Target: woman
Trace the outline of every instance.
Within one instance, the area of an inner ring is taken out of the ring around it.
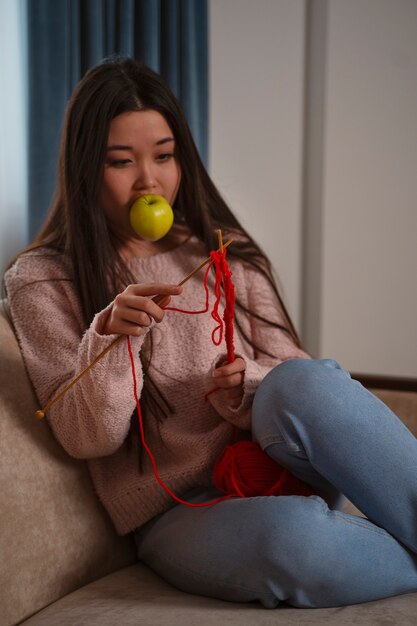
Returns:
[[[57,189],[51,212],[40,235],[9,269],[5,278],[12,316],[30,378],[43,406],[119,335],[130,335],[134,355],[139,355],[137,383],[145,420],[145,438],[156,460],[160,476],[172,491],[193,506],[219,497],[211,479],[214,461],[237,429],[239,439],[252,435],[270,456],[313,487],[317,496],[233,498],[202,508],[177,503],[157,481],[152,465],[139,440],[129,360],[125,341],[118,344],[51,409],[47,417],[57,439],[71,456],[87,459],[97,493],[120,534],[135,532],[139,557],[170,582],[183,590],[236,601],[258,600],[268,608],[282,601],[302,607],[325,607],[365,601],[417,590],[417,477],[417,442],[390,410],[358,384],[332,360],[311,360],[302,348],[272,278],[269,262],[227,207],[203,167],[177,101],[156,73],[132,60],[106,62],[87,72],[70,100],[65,121]],[[196,311],[204,304],[201,276],[194,276],[182,289],[176,285],[216,246],[217,228],[234,240],[228,251],[237,296],[236,359],[230,364],[211,341],[212,324],[209,316],[190,316],[166,309],[171,298],[177,308]],[[129,222],[130,207],[137,198],[150,193],[164,196],[175,209],[175,225],[163,239],[149,243],[134,233]],[[373,521],[344,514],[337,510],[344,493]]]

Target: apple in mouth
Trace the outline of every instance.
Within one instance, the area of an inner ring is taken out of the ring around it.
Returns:
[[[174,219],[174,215],[171,206],[163,196],[151,194],[147,194],[140,197],[134,202],[130,210],[130,224],[133,229],[142,239],[150,241],[156,241],[162,238],[168,233],[172,226]]]

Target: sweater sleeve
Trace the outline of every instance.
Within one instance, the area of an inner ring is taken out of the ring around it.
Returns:
[[[72,281],[62,275],[61,271],[51,271],[48,266],[47,278],[39,276],[45,273],[40,260],[20,259],[6,274],[5,280],[12,319],[27,370],[41,405],[45,406],[50,399],[54,397],[108,346],[116,339],[117,335],[102,335],[101,331],[111,306],[96,315],[90,327],[84,331],[81,312],[74,290]],[[92,458],[110,455],[121,446],[130,428],[130,419],[135,407],[135,401],[132,395],[132,374],[126,343],[123,339],[112,349],[57,402],[48,412],[47,417],[56,438],[70,455],[77,458]],[[132,337],[133,354],[138,354],[146,333],[140,337]],[[142,371],[137,358],[136,373],[139,394],[142,388]]]
[[[308,354],[296,345],[292,337],[288,332],[277,326],[286,327],[285,317],[276,295],[265,277],[250,267],[246,266],[238,275],[235,284],[236,295],[245,305],[248,309],[265,318],[272,321],[275,325],[268,324],[249,314],[239,315],[240,324],[245,333],[258,348],[253,348],[246,340],[242,340],[243,348],[241,352],[236,348],[236,356],[240,356],[245,360],[246,366],[244,380],[243,398],[240,405],[235,409],[227,405],[226,397],[223,390],[219,390],[209,395],[209,399],[215,409],[222,417],[240,428],[251,429],[251,408],[255,392],[261,381],[271,369],[286,360],[294,358],[311,358]],[[235,325],[235,335],[239,332]]]

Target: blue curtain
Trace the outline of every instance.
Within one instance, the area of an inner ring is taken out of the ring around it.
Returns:
[[[29,179],[29,229],[31,238],[38,231],[49,208],[55,183],[59,140],[65,107],[72,90],[86,71],[106,57],[116,53],[143,61],[163,76],[181,102],[202,159],[207,162],[208,136],[208,21],[207,0],[27,0],[28,41]]]

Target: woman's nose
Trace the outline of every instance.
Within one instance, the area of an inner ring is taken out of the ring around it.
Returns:
[[[150,191],[156,187],[156,183],[155,178],[151,164],[142,162],[138,165],[137,174],[134,185],[136,190],[143,191]]]

